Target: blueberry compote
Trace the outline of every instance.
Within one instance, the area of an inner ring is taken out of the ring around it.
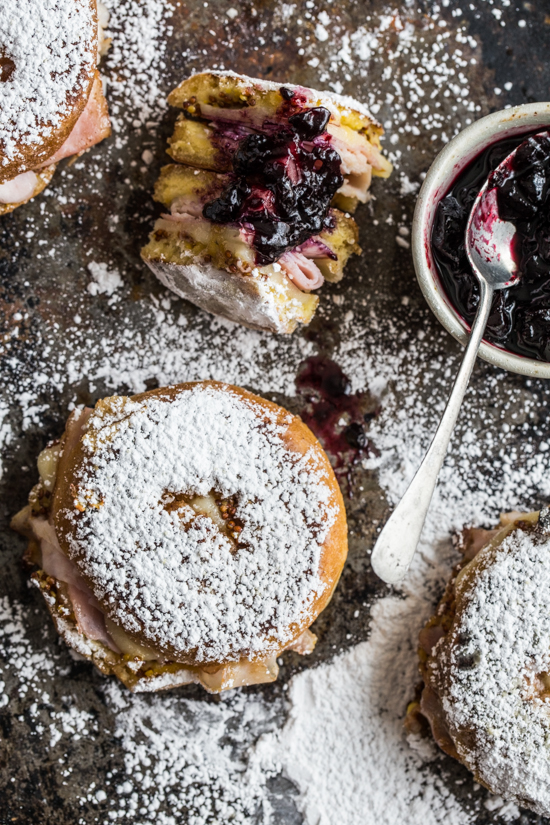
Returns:
[[[316,107],[299,112],[288,119],[288,126],[281,127],[271,134],[251,134],[242,140],[233,158],[234,181],[221,196],[204,206],[203,216],[216,223],[236,223],[251,233],[251,243],[255,250],[257,263],[264,265],[278,260],[285,251],[294,248],[325,229],[332,229],[332,221],[328,213],[331,200],[344,181],[340,171],[341,157],[330,145],[331,137],[325,130],[331,113],[325,107]]]
[[[485,335],[486,339],[513,352],[543,361],[550,361],[550,138],[545,133],[501,141],[488,148],[463,172],[437,207],[432,237],[433,253],[445,289],[454,306],[469,323],[473,322],[479,299],[479,287],[467,261],[464,242],[467,220],[474,200],[488,176],[516,147],[521,145],[509,170],[494,176],[500,217],[513,223],[516,228],[513,251],[520,277],[518,283],[508,289],[496,291]]]
[[[368,454],[376,452],[367,435],[368,424],[378,413],[378,404],[365,392],[351,393],[351,383],[338,364],[325,356],[311,356],[302,364],[296,379],[296,387],[306,402],[306,407],[299,413],[302,419],[318,438],[327,452],[332,456],[332,463],[337,476],[350,478],[349,474],[352,467]],[[351,498],[351,485],[348,491]]]

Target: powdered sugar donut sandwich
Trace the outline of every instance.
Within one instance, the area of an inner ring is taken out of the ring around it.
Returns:
[[[546,816],[550,815],[550,549],[550,509],[539,512],[505,514],[498,529],[492,531],[468,530],[464,549],[467,559],[455,572],[437,612],[420,634],[420,658],[424,687],[420,702],[409,709],[409,723],[419,711],[429,720],[435,740],[443,750],[458,759],[472,771],[476,779],[494,793]]]
[[[312,651],[316,637],[307,629],[330,600],[347,555],[347,527],[341,492],[322,447],[302,421],[276,405],[231,385],[208,381],[184,384],[131,397],[111,397],[71,414],[61,441],[46,448],[38,458],[40,481],[31,493],[29,505],[16,516],[11,526],[31,539],[26,557],[40,568],[31,579],[41,589],[57,629],[70,647],[95,663],[104,674],[113,673],[133,691],[149,691],[197,682],[213,692],[277,679],[277,655],[290,648],[304,654]]]
[[[103,27],[109,19],[105,7],[94,0],[10,0],[3,0],[0,18],[0,177],[0,215],[11,211],[41,192],[51,180],[57,163],[64,158],[78,154],[110,135],[110,123],[97,62],[109,44],[103,36]]]
[[[175,163],[163,168],[153,196],[168,210],[156,223],[149,242],[142,252],[142,258],[167,287],[204,309],[254,328],[290,334],[299,323],[309,323],[319,302],[314,292],[325,280],[340,281],[349,256],[359,252],[357,227],[350,215],[359,202],[366,202],[372,175],[388,177],[392,167],[380,152],[381,127],[361,104],[339,95],[237,75],[231,72],[206,72],[192,76],[171,92],[168,101],[183,110],[167,149]]]

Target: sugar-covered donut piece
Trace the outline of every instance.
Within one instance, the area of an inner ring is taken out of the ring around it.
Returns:
[[[263,660],[294,644],[329,601],[347,553],[346,522],[341,494],[327,458],[319,443],[301,420],[280,407],[240,389],[215,382],[197,382],[135,396],[104,399],[91,411],[74,414],[64,436],[49,520],[64,555],[84,581],[115,640],[118,629],[161,659],[198,666]],[[61,578],[70,578],[63,568]]]
[[[499,531],[485,536],[489,541],[453,579],[436,615],[420,635],[421,668],[425,684],[420,710],[429,720],[436,739],[443,748],[464,763],[481,783],[506,800],[512,800],[545,816],[550,815],[550,536],[550,521],[547,510],[539,514],[513,514],[512,520],[507,519]]]
[[[2,114],[0,129],[0,175],[2,180],[10,178],[37,162],[49,158],[63,143],[84,108],[92,85],[97,58],[97,13],[95,0],[41,0],[40,4],[32,0],[3,0],[0,21],[0,61],[2,65],[2,81],[0,85],[0,110]]]
[[[105,53],[110,41],[104,34],[103,27],[108,23],[108,13],[104,6],[95,0],[41,0],[40,4],[31,0],[4,0],[0,17],[0,173],[0,215],[8,213],[37,195],[48,183],[59,161],[70,156],[77,156],[110,135],[110,125],[102,80],[96,67],[99,57]]]

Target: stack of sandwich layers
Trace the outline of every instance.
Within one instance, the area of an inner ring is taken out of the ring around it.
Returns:
[[[311,320],[319,301],[312,292],[326,281],[340,281],[348,258],[359,251],[357,226],[351,215],[359,202],[367,202],[372,175],[388,177],[392,167],[379,150],[382,129],[359,103],[341,96],[253,79],[231,73],[206,72],[187,79],[169,95],[169,103],[182,109],[167,151],[175,162],[163,168],[153,196],[168,210],[157,221],[141,257],[167,287],[206,310],[254,328],[286,333]]]

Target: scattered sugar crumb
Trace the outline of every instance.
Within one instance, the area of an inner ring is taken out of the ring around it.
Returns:
[[[123,286],[123,281],[119,273],[114,270],[110,270],[105,263],[89,262],[88,269],[91,274],[93,279],[87,286],[88,292],[92,295],[104,294],[111,296],[118,289]]]

